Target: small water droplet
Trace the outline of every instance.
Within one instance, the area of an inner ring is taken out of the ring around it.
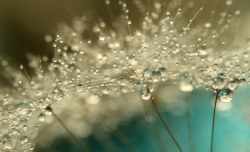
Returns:
[[[62,99],[64,95],[62,90],[61,90],[57,87],[56,86],[53,90],[52,94],[53,94],[54,99],[59,100],[61,100]]]
[[[78,84],[76,87],[76,91],[79,93],[83,91],[83,84]]]
[[[26,136],[24,136],[20,138],[21,145],[22,144],[24,144],[28,142],[28,137]]]
[[[166,68],[164,67],[160,67],[159,70],[161,73],[165,73],[166,72]]]
[[[45,119],[45,114],[44,113],[40,113],[38,117],[39,121],[43,122]]]
[[[229,89],[225,88],[227,89],[223,89],[219,91],[218,97],[221,102],[230,102],[232,99],[233,95],[233,91]]]
[[[228,83],[228,88],[231,90],[235,90],[238,86],[240,82],[240,80],[236,78],[234,79]]]
[[[212,85],[214,89],[222,89],[225,85],[224,78],[224,74],[223,73],[219,73],[215,79],[213,85]]]
[[[148,88],[144,88],[143,90],[142,88],[141,94],[141,98],[144,100],[149,100],[151,97],[151,93],[149,89]]]
[[[161,73],[158,71],[154,71],[156,70],[152,71],[151,76],[151,77],[153,81],[154,82],[158,82],[159,81],[161,77]]]

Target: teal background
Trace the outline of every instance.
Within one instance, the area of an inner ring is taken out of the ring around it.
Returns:
[[[178,152],[178,150],[162,124],[155,111],[152,111],[155,120],[152,124],[146,121],[143,115],[135,118],[128,122],[121,124],[118,130],[119,134],[122,134],[122,138],[115,133],[111,133],[109,137],[102,139],[92,136],[86,140],[84,140],[89,146],[92,152],[111,152],[109,151],[128,152],[132,151],[139,152],[159,152],[163,151]],[[186,97],[189,102],[191,107],[189,113],[184,113],[179,116],[173,116],[164,110],[164,105],[161,106],[162,115],[182,148],[184,152],[209,152],[210,148],[212,117],[213,108],[212,105],[215,99],[215,94],[211,91],[199,90],[195,90]],[[234,92],[232,103],[233,105],[231,110],[222,112],[217,110],[216,116],[214,142],[214,152],[250,152],[250,122],[248,110],[250,96],[248,87],[242,87]],[[79,146],[69,139],[59,139],[52,144],[53,150],[37,148],[37,151],[45,151],[78,152],[82,151]]]

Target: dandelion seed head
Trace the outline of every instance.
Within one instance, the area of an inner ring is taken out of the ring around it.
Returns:
[[[34,72],[31,77],[22,64],[19,71],[10,66],[6,60],[1,60],[4,75],[11,81],[12,87],[1,90],[1,100],[0,115],[2,127],[0,131],[1,145],[5,151],[32,151],[34,147],[34,140],[37,136],[40,125],[50,125],[55,131],[51,136],[51,140],[63,134],[61,130],[57,130],[51,121],[46,122],[46,117],[52,113],[45,109],[49,106],[56,107],[55,111],[64,118],[65,122],[69,124],[79,124],[79,126],[72,125],[68,126],[82,137],[86,138],[97,130],[106,131],[116,127],[120,122],[130,118],[139,113],[140,106],[133,102],[139,99],[150,100],[152,92],[156,92],[157,86],[163,83],[170,83],[179,86],[179,91],[189,92],[196,88],[208,87],[219,91],[219,101],[228,102],[232,100],[233,90],[240,86],[249,84],[249,63],[248,59],[250,51],[249,39],[241,43],[235,43],[229,35],[234,34],[233,30],[238,24],[233,22],[241,12],[236,10],[233,15],[228,12],[220,12],[215,21],[208,18],[196,23],[196,19],[204,11],[204,7],[196,8],[195,3],[189,3],[188,7],[183,9],[177,8],[184,2],[180,1],[172,1],[164,12],[164,6],[157,1],[149,11],[142,1],[134,2],[139,11],[144,12],[145,16],[141,23],[139,28],[132,28],[135,23],[130,17],[130,12],[126,3],[119,1],[122,12],[121,17],[112,23],[112,28],[108,29],[107,24],[100,18],[94,27],[87,24],[89,19],[85,16],[74,18],[72,26],[61,25],[53,43],[54,55],[50,63],[48,57],[39,57],[28,54],[29,66]],[[189,7],[197,10],[194,16],[185,21],[184,16]],[[85,39],[82,35],[86,31],[91,33],[91,37]],[[48,35],[44,38],[47,43],[52,43],[52,37]],[[232,6],[232,0],[227,0],[224,7]],[[168,104],[170,110],[179,103]],[[111,1],[107,0],[106,4],[111,6]],[[103,116],[107,117],[107,121],[102,121]],[[70,114],[64,112],[65,107]],[[102,122],[101,128],[96,126]],[[178,111],[172,110],[178,115]]]

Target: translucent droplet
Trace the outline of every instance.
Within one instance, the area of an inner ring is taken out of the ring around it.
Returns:
[[[145,68],[143,71],[145,77],[150,77],[151,76],[151,72],[149,68]]]
[[[52,94],[53,94],[54,99],[59,100],[61,100],[62,99],[64,95],[62,90],[61,90],[57,87],[56,86],[53,90]]]
[[[229,85],[227,85],[230,90],[235,90],[238,86],[240,82],[240,80],[235,78],[236,79],[234,79],[227,84]]]
[[[44,113],[40,113],[38,117],[39,121],[43,122],[45,119],[45,114]]]
[[[149,90],[151,93],[155,91],[156,87],[154,84],[150,83],[146,85]]]
[[[144,100],[149,100],[151,97],[151,93],[149,89],[148,88],[144,88],[141,92],[141,98]]]
[[[162,73],[166,72],[166,68],[165,67],[161,67],[160,66],[159,71]]]
[[[151,76],[151,77],[153,81],[154,82],[158,82],[159,81],[161,77],[161,73],[158,71],[152,71]]]
[[[24,144],[28,142],[28,137],[26,136],[24,136],[20,138],[21,145],[22,144]]]
[[[78,93],[83,91],[83,85],[82,84],[79,84],[76,86],[76,90]]]
[[[224,74],[223,73],[219,73],[215,79],[213,85],[212,85],[214,89],[221,89],[225,86],[224,77],[223,79]]]
[[[230,102],[232,99],[233,95],[233,91],[229,89],[223,89],[219,91],[218,97],[221,102]]]
[[[51,108],[46,108],[45,115],[49,116],[53,114],[52,113]]]

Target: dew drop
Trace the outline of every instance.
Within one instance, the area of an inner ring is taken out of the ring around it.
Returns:
[[[50,108],[46,108],[45,113],[46,116],[48,116],[52,115],[52,112]]]
[[[42,122],[45,120],[45,114],[44,113],[40,113],[38,117],[38,119],[41,123]]]
[[[151,97],[151,93],[149,89],[148,88],[144,88],[141,92],[141,98],[144,100],[149,100]]]
[[[240,80],[239,80],[235,78],[236,79],[234,79],[228,83],[228,88],[231,90],[235,90],[238,86],[240,82]]]
[[[28,142],[28,137],[26,136],[24,136],[20,138],[21,145],[22,144],[24,144]]]
[[[232,99],[233,95],[233,91],[229,89],[225,88],[227,89],[223,89],[219,91],[218,97],[221,102],[230,102]]]
[[[161,75],[160,71],[154,71],[156,70],[152,71],[151,76],[151,77],[153,81],[154,82],[158,82],[160,80],[161,76]]]
[[[54,99],[59,100],[61,100],[62,99],[64,95],[62,90],[61,90],[57,87],[56,86],[53,90],[52,94],[53,94]]]
[[[145,77],[150,77],[151,76],[151,72],[149,68],[145,68],[143,71]]]
[[[82,84],[78,84],[76,87],[76,91],[79,93],[83,91],[83,85]]]
[[[219,73],[215,79],[213,85],[212,85],[214,89],[222,89],[225,85],[224,78],[224,74],[223,73]]]
[[[160,67],[159,70],[161,73],[165,73],[166,72],[166,68],[164,67]]]

